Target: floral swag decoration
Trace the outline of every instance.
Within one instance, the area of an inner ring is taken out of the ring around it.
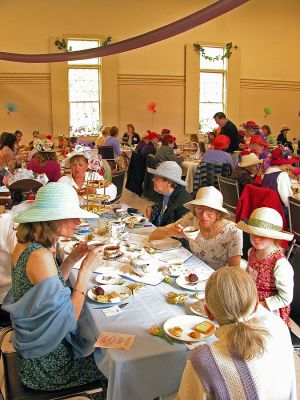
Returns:
[[[214,57],[208,56],[205,51],[204,47],[202,47],[199,43],[195,43],[193,44],[195,51],[196,51],[200,54],[201,52],[202,57],[207,60],[212,62],[215,61],[224,60],[225,58],[229,59],[231,57],[232,53],[231,49],[236,49],[238,48],[237,45],[233,46],[232,42],[227,42],[224,48],[225,50],[224,54],[222,56],[218,55]]]
[[[48,139],[35,139],[33,145],[36,150],[40,152],[49,152],[53,150],[54,149],[54,145],[53,141],[47,138]]]

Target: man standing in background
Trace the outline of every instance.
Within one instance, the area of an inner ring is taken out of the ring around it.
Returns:
[[[230,140],[230,144],[227,150],[226,151],[230,153],[232,153],[237,150],[239,150],[239,141],[238,130],[234,123],[227,119],[225,114],[222,112],[217,112],[213,117],[216,123],[221,127],[221,132],[219,133],[228,136]]]

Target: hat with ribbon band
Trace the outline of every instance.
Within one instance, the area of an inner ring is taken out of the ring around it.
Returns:
[[[251,214],[248,220],[244,219],[237,223],[237,227],[243,231],[250,234],[263,237],[281,240],[291,241],[294,235],[289,232],[283,231],[283,221],[281,215],[274,209],[267,207],[262,207],[254,210]]]

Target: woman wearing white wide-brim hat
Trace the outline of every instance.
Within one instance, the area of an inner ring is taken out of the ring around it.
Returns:
[[[176,221],[186,214],[187,210],[184,206],[184,204],[192,199],[192,195],[186,191],[186,183],[181,179],[182,173],[181,167],[174,161],[164,161],[155,169],[147,168],[148,172],[154,175],[153,181],[154,185],[154,191],[160,194],[157,203],[152,206],[147,208],[146,215],[155,226],[164,226],[172,223]]]
[[[64,161],[64,166],[71,169],[71,175],[66,175],[60,178],[59,182],[70,185],[70,186],[74,187],[77,192],[80,196],[85,195],[87,191],[91,194],[104,194],[109,196],[109,201],[113,201],[117,195],[117,190],[116,186],[111,182],[107,187],[103,188],[86,187],[86,181],[91,180],[99,181],[103,180],[103,176],[95,171],[88,171],[89,164],[89,160],[94,159],[93,150],[84,146],[78,145],[73,152],[69,154],[67,158]],[[106,169],[105,176],[111,178],[111,170],[106,160],[101,160],[102,167]]]
[[[241,230],[237,229],[235,224],[227,219],[229,213],[223,206],[223,196],[214,186],[199,188],[195,199],[183,205],[191,211],[174,223],[163,227],[157,228],[150,236],[150,240],[172,237],[181,238],[186,237],[188,241],[192,253],[205,262],[215,270],[226,265],[233,266],[239,266],[241,259],[243,242]],[[185,228],[192,226],[193,234],[187,233]]]
[[[13,344],[17,352],[19,372],[24,385],[34,390],[55,390],[77,386],[98,380],[105,384],[105,379],[95,364],[92,347],[81,337],[78,321],[85,299],[89,280],[101,261],[97,250],[89,251],[86,242],[78,245],[65,260],[60,267],[56,264],[54,249],[59,236],[72,237],[81,218],[98,218],[98,216],[80,208],[77,194],[72,187],[59,183],[49,183],[38,191],[33,207],[17,215],[13,220],[19,224],[17,230],[17,243],[12,255],[12,288],[5,297],[2,308],[10,313],[14,328]],[[83,259],[79,268],[77,279],[72,293],[67,286],[66,281],[75,263]]]
[[[276,210],[266,207],[262,207],[254,210],[251,214],[249,220],[240,221],[237,225],[238,228],[250,234],[250,241],[253,246],[248,253],[248,270],[251,274],[256,282],[259,299],[262,305],[271,311],[278,313],[283,320],[289,325],[290,304],[293,298],[293,289],[294,285],[293,278],[293,268],[285,257],[284,253],[278,243],[281,240],[291,241],[294,235],[292,233],[283,231],[283,221],[281,216]]]

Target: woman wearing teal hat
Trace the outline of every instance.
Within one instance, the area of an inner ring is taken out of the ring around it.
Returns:
[[[17,243],[12,256],[12,288],[5,297],[2,308],[10,314],[14,329],[13,343],[17,353],[18,368],[22,383],[31,389],[48,391],[74,387],[99,380],[102,387],[106,385],[106,380],[95,364],[92,346],[80,336],[79,318],[85,299],[88,283],[92,273],[99,265],[99,251],[89,251],[85,241],[77,246],[58,268],[54,254],[55,245],[60,235],[71,239],[81,218],[97,218],[98,216],[80,208],[76,191],[70,186],[55,182],[50,183],[39,190],[33,207],[17,215],[13,221],[19,223],[17,231]],[[67,286],[66,281],[75,263],[83,258],[72,293]]]

